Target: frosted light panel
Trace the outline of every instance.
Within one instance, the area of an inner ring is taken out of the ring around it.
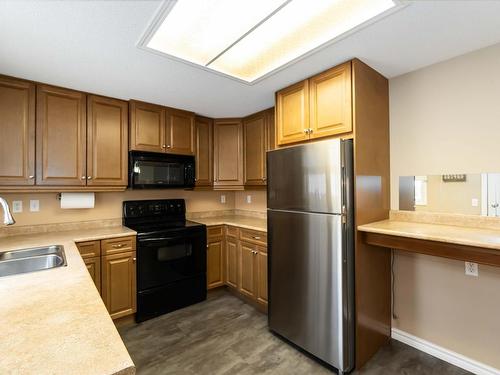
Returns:
[[[324,0],[320,1],[302,0],[281,1],[271,0],[219,0],[215,1],[197,0],[178,0],[149,42],[148,47],[212,69],[248,82],[253,81],[290,62],[373,18],[395,6],[394,0]]]

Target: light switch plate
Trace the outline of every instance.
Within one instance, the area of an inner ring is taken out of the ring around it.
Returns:
[[[221,195],[220,198],[220,202],[223,204],[227,203],[226,202],[226,197],[225,195]]]
[[[23,206],[22,201],[12,201],[12,212],[15,213],[21,213],[23,210]]]
[[[39,200],[30,200],[30,212],[39,212],[40,207],[39,206]]]
[[[252,197],[251,195],[247,195],[246,198],[246,203],[248,203],[248,204],[252,203]]]

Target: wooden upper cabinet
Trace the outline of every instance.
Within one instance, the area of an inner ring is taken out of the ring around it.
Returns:
[[[156,152],[163,152],[166,148],[165,132],[166,130],[165,123],[166,119],[164,107],[152,104],[132,100],[130,103],[130,149],[134,150]]]
[[[35,85],[29,82],[4,77],[0,77],[0,185],[33,185],[35,172]]]
[[[241,119],[219,119],[214,121],[214,187],[222,187],[242,188],[243,184],[243,129]]]
[[[352,131],[351,68],[351,62],[349,62],[333,68],[309,79],[310,127],[310,138],[319,138],[332,135],[347,133]]]
[[[244,182],[246,186],[257,186],[266,184],[266,160],[267,138],[267,117],[265,112],[260,112],[256,114],[243,119],[244,143]]]
[[[213,122],[211,119],[202,117],[196,117],[195,122],[195,156],[196,186],[211,186],[213,183]]]
[[[276,93],[276,130],[277,144],[282,145],[307,140],[309,139],[308,128],[309,130],[309,85],[307,80],[305,80],[281,90]]]
[[[167,128],[166,135],[166,151],[175,154],[183,154],[192,155],[195,153],[194,136],[194,113],[181,110],[168,108],[166,111],[167,118],[166,123]]]
[[[128,106],[127,102],[119,100],[91,95],[88,97],[87,108],[87,185],[100,186],[127,185],[128,155]]]
[[[36,156],[37,161],[36,180],[36,185],[75,186],[86,186],[86,95],[81,92],[44,85],[37,85]]]

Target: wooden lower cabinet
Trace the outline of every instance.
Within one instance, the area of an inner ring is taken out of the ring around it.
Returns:
[[[210,289],[224,285],[223,266],[223,243],[222,239],[212,242],[208,243],[207,248],[207,289]]]
[[[112,319],[115,319],[134,314],[136,310],[136,240],[134,236],[116,238],[81,242],[76,244],[79,251]]]
[[[239,282],[238,277],[239,273],[238,250],[238,246],[237,239],[228,236],[226,239],[226,277],[225,281],[228,286],[238,290]]]
[[[101,294],[101,258],[99,257],[95,257],[91,258],[83,259],[90,274],[99,293]]]
[[[253,303],[262,311],[266,311],[268,302],[267,245],[267,233],[240,228],[233,226],[213,226],[207,228],[208,237],[207,254],[207,289],[211,289],[219,286],[226,285],[239,295],[243,296],[245,301]],[[219,258],[219,253],[224,257],[222,263]],[[222,275],[222,282],[220,282],[220,275]]]
[[[136,309],[136,252],[126,252],[118,254],[108,255],[102,257],[102,298],[110,314],[111,318],[115,319],[135,313]]]

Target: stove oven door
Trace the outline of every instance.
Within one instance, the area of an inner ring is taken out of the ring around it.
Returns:
[[[207,292],[206,285],[206,229],[197,230],[185,228],[177,231],[161,234],[139,235],[137,243],[137,306],[136,321],[140,322],[178,309],[205,300]]]

